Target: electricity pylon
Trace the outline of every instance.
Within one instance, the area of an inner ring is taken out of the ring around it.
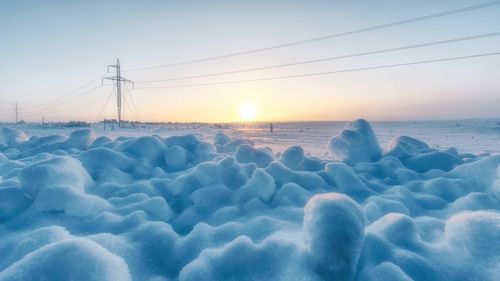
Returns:
[[[134,86],[134,82],[121,76],[120,63],[119,58],[117,58],[116,63],[115,65],[108,65],[108,69],[107,70],[109,74],[109,68],[111,67],[115,68],[116,72],[115,76],[106,77],[102,78],[102,84],[104,80],[105,79],[115,81],[116,85],[117,106],[118,118],[118,126],[121,127],[122,107],[121,85],[121,82],[128,83],[132,83]]]
[[[12,110],[15,112],[15,121],[16,119],[15,123],[18,124],[19,122],[19,111],[22,109],[18,107],[18,104],[17,101],[11,109]]]

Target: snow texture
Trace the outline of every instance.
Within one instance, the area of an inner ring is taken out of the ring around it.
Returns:
[[[340,281],[391,280],[397,281],[500,280],[500,155],[460,153],[455,149],[438,149],[409,136],[395,137],[383,151],[370,124],[362,119],[350,123],[328,143],[333,159],[312,157],[301,146],[291,146],[276,154],[266,147],[258,147],[251,139],[233,138],[221,132],[214,135],[212,143],[194,135],[162,137],[155,134],[115,138],[99,137],[90,129],[73,131],[67,136],[61,134],[43,136],[5,127],[0,130],[0,266],[0,281],[17,280],[280,280]]]

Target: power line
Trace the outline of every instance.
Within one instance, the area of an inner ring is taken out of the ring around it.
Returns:
[[[134,118],[138,119],[138,117],[132,109],[126,98],[125,94],[123,97],[123,99],[124,101],[131,113],[132,117],[136,117]]]
[[[132,104],[135,112],[135,115],[138,121],[140,121],[140,119],[138,111],[134,101],[132,93],[128,87],[128,86],[126,83],[125,86],[127,93],[128,93]]]
[[[87,87],[100,79],[106,73],[104,73],[102,74],[96,78],[71,91],[56,98],[46,101],[41,104],[34,106],[34,108],[44,107],[48,107],[45,105],[55,101],[59,101],[64,98],[72,95]]]
[[[91,101],[91,102],[86,103],[76,106],[68,108],[55,110],[47,112],[44,112],[44,114],[51,114],[55,113],[68,111],[82,108],[86,106],[100,102],[104,100],[106,98],[99,98],[101,99]]]
[[[73,98],[68,100],[64,100],[60,102],[43,108],[33,110],[27,112],[29,113],[36,113],[44,111],[48,109],[51,109],[67,103],[73,100],[73,99],[81,97],[86,95],[103,86],[104,85],[99,85],[86,91]]]
[[[136,82],[137,84],[148,83],[153,83],[188,79],[209,77],[233,74],[278,68],[308,64],[350,58],[398,51],[418,48],[452,43],[496,36],[500,36],[500,32],[493,32],[484,34],[436,41],[425,43],[404,46],[392,48],[357,53],[339,56],[330,57],[296,62],[274,65],[242,69],[237,70],[204,74],[170,78],[164,79],[149,80]]]
[[[193,87],[232,84],[244,83],[253,82],[273,80],[294,78],[315,76],[324,75],[352,72],[390,68],[414,65],[425,64],[439,62],[449,61],[460,60],[483,57],[490,56],[500,55],[500,52],[494,52],[492,53],[487,53],[464,56],[437,59],[418,61],[403,63],[376,66],[356,68],[347,69],[341,70],[320,72],[299,74],[295,75],[277,76],[243,80],[239,80],[216,82],[209,83],[187,84],[183,84],[167,86],[161,86],[139,87],[134,89],[148,89],[171,88]]]
[[[334,34],[308,39],[302,40],[266,47],[243,51],[222,55],[198,59],[175,63],[144,67],[134,68],[122,71],[135,71],[155,69],[190,64],[209,61],[232,57],[262,52],[277,49],[320,41],[335,38],[357,34],[402,25],[446,16],[494,6],[500,4],[500,1],[494,1],[485,3],[466,7],[418,17],[383,24]]]
[[[115,87],[113,87],[113,88],[108,95],[108,96],[104,105],[100,111],[94,123],[98,123],[97,122],[99,119],[104,110],[109,102],[109,101],[112,96],[114,91],[115,91]]]

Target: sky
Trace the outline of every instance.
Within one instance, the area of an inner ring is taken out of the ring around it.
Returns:
[[[330,1],[325,0],[179,1],[158,0],[112,1],[0,0],[0,122],[11,122],[15,120],[13,105],[18,102],[20,119],[33,122],[75,120],[95,121],[105,118],[117,118],[116,99],[112,82],[107,80],[102,84],[100,77],[115,75],[107,72],[107,66],[120,59],[123,77],[136,83],[123,88],[123,112],[125,120],[188,122],[236,122],[246,120],[267,121],[348,120],[363,118],[374,120],[418,120],[492,118],[500,118],[500,56],[495,56],[382,69],[306,77],[231,84],[216,84],[221,82],[323,72],[496,52],[500,52],[500,36],[352,58],[226,75],[150,83],[144,81],[200,75],[338,56],[489,33],[500,31],[500,5],[434,19],[262,52],[196,63],[137,71],[126,71],[130,69],[171,64],[255,49],[339,33],[484,3],[489,1],[431,0]],[[206,83],[215,85],[180,86]]]

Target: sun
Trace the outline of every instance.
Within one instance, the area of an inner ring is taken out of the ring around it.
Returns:
[[[254,102],[243,102],[240,104],[239,111],[240,117],[242,120],[247,122],[255,120],[255,119],[257,115],[257,108]]]

